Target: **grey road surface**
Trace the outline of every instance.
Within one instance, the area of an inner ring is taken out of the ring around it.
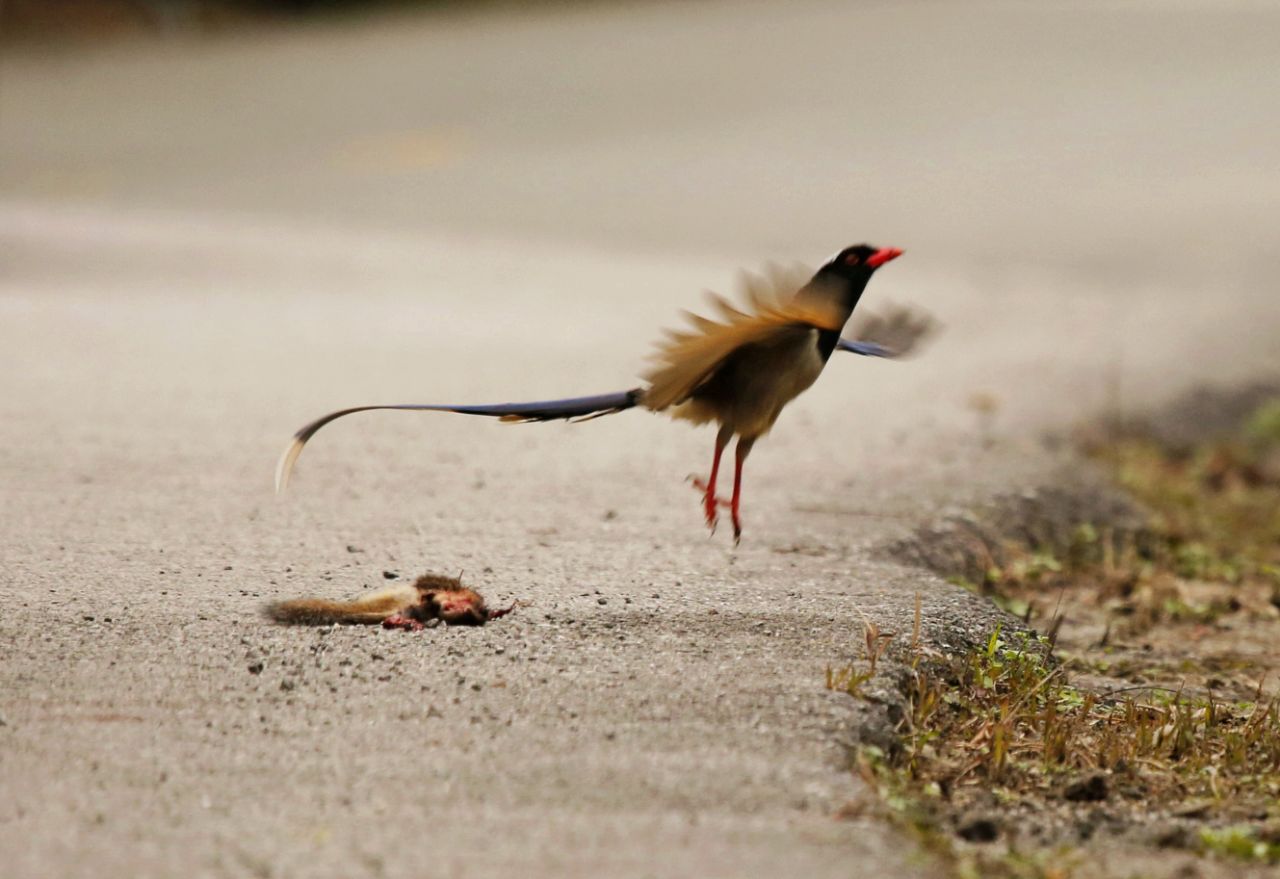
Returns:
[[[193,42],[131,43],[89,51],[12,50],[0,64],[0,871],[6,876],[917,876],[934,869],[871,814],[837,821],[867,799],[846,767],[848,699],[823,690],[823,669],[859,656],[864,621],[905,637],[917,593],[934,640],[990,630],[993,612],[936,579],[877,560],[872,550],[929,516],[1035,483],[1070,461],[1039,438],[1109,406],[1143,407],[1202,380],[1229,382],[1280,369],[1275,296],[1280,11],[1262,3],[1168,4],[596,4],[549,13],[410,16]],[[739,264],[822,257],[861,238],[908,250],[874,280],[865,302],[916,301],[940,315],[947,329],[925,356],[904,364],[840,358],[756,449],[748,468],[743,545],[706,535],[687,475],[708,466],[712,436],[636,411],[582,425],[506,426],[454,416],[367,414],[330,426],[309,446],[287,495],[271,494],[272,464],[292,429],[328,409],[361,402],[482,402],[630,388],[651,340],[706,288],[727,289]],[[494,601],[529,604],[482,631],[283,630],[255,616],[263,600],[306,594],[342,597],[427,570],[459,572]],[[995,443],[984,443],[968,401],[977,392],[996,398]]]

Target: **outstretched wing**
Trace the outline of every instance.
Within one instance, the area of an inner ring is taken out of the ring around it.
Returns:
[[[711,304],[719,313],[720,321],[687,312],[685,316],[693,326],[690,330],[666,330],[668,340],[660,343],[652,358],[657,364],[643,376],[649,383],[643,402],[647,408],[659,411],[688,399],[695,390],[710,378],[726,359],[742,346],[764,342],[775,336],[806,328],[840,331],[844,318],[834,297],[805,297],[803,302],[797,301],[796,292],[808,282],[808,272],[800,267],[787,270],[771,268],[766,277],[744,274],[743,281],[745,304],[741,310],[723,297],[710,293]]]
[[[917,350],[927,338],[936,333],[940,327],[937,322],[929,313],[902,306],[891,306],[878,313],[861,312],[854,322],[853,338],[840,339],[836,349],[866,356],[897,358],[909,356]]]
[[[324,426],[341,417],[359,412],[377,410],[400,410],[446,412],[494,417],[505,422],[527,422],[569,419],[586,419],[621,411],[635,406],[640,401],[642,392],[639,388],[627,391],[583,397],[534,402],[476,405],[446,405],[424,404],[376,405],[355,407],[332,412],[306,425],[297,431],[276,465],[275,482],[277,493],[285,487],[294,464],[311,437]]]

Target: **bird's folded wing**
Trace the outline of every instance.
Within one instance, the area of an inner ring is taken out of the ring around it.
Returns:
[[[693,326],[687,330],[666,330],[667,340],[660,342],[651,359],[656,363],[644,376],[649,385],[644,396],[644,405],[657,412],[682,402],[714,374],[716,370],[733,352],[746,345],[766,343],[772,338],[807,328],[840,331],[844,317],[834,300],[818,296],[799,301],[795,295],[804,283],[804,270],[790,271],[773,269],[767,277],[745,275],[745,305],[740,309],[718,294],[710,294],[711,305],[719,312],[720,321],[686,312],[685,316]]]
[[[853,320],[853,328],[849,338],[841,339],[837,345],[838,350],[868,356],[899,358],[908,356],[916,352],[927,338],[936,333],[939,328],[937,321],[927,312],[902,306],[890,306],[879,312],[862,312]]]

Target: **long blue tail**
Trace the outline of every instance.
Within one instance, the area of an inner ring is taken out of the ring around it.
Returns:
[[[474,405],[405,404],[361,406],[335,411],[309,423],[296,432],[291,442],[282,455],[276,468],[275,481],[277,493],[286,486],[293,466],[306,444],[316,432],[329,423],[344,416],[360,412],[376,410],[401,410],[446,412],[493,417],[505,422],[537,422],[574,419],[585,420],[622,411],[636,406],[642,400],[643,390],[637,388],[627,391],[583,397],[534,402]]]

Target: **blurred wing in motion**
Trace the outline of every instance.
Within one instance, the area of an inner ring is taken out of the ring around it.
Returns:
[[[906,357],[914,354],[927,338],[935,334],[939,328],[937,321],[928,313],[901,306],[892,306],[880,313],[862,313],[860,319],[856,319],[852,338],[842,339],[837,343],[837,350],[868,356],[892,358]]]
[[[741,310],[722,296],[710,293],[710,303],[722,319],[718,321],[687,312],[685,316],[693,327],[687,330],[666,330],[668,339],[660,343],[652,358],[658,364],[643,376],[650,384],[642,400],[647,408],[658,411],[687,400],[697,388],[707,382],[732,354],[743,346],[767,342],[774,338],[813,328],[840,331],[844,318],[835,297],[818,296],[810,283],[806,298],[797,297],[795,293],[806,285],[808,271],[801,268],[786,270],[771,267],[766,277],[745,274],[743,280],[745,304]]]
[[[306,444],[315,433],[330,422],[347,415],[371,410],[397,410],[447,412],[493,417],[505,422],[532,422],[571,419],[583,420],[621,411],[636,406],[643,394],[638,388],[628,391],[584,397],[535,402],[480,405],[448,405],[416,404],[360,406],[332,412],[306,425],[297,431],[278,462],[275,477],[276,492],[282,491],[287,484],[293,466]]]

